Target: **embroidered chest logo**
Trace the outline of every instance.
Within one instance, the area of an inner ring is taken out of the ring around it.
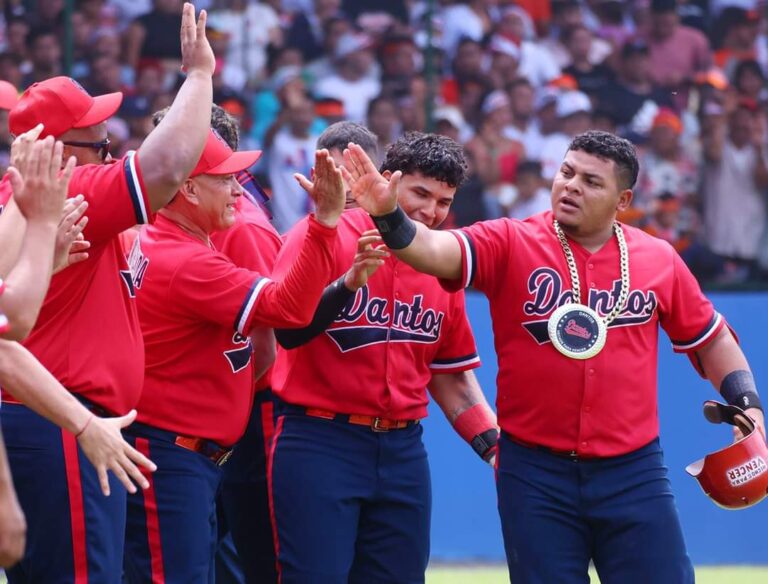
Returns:
[[[128,270],[120,270],[120,274],[124,281],[128,290],[129,297],[135,298],[136,289],[140,289],[150,260],[142,252],[138,236],[135,240],[127,259],[128,263]]]
[[[250,361],[253,350],[251,339],[236,332],[232,338],[232,343],[241,346],[223,352],[224,357],[226,358],[231,368],[233,373],[237,373],[247,367]]]
[[[564,290],[563,280],[558,272],[550,268],[541,267],[534,270],[528,278],[527,287],[530,299],[523,304],[524,320],[521,324],[539,344],[550,342],[547,330],[548,317],[555,309],[572,300],[572,290]],[[607,326],[611,327],[636,326],[651,321],[658,303],[655,291],[630,290],[624,311]],[[612,290],[589,289],[587,305],[602,316],[609,314],[618,301],[621,290],[621,279],[613,281]],[[579,336],[581,327],[574,322],[568,334]],[[529,320],[524,319],[531,316]]]
[[[363,286],[341,311],[335,322],[341,325],[325,331],[342,353],[368,346],[387,342],[436,343],[439,339],[445,312],[423,307],[424,295],[415,295],[409,304],[396,299],[392,305],[387,299],[369,295],[368,286]],[[359,323],[353,326],[343,326],[349,323]]]

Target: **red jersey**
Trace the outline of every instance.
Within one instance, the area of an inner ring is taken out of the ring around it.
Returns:
[[[243,435],[249,415],[253,396],[253,385],[251,361],[252,347],[247,334],[253,326],[302,326],[290,316],[282,316],[279,297],[275,293],[276,284],[255,272],[238,267],[225,255],[212,249],[164,216],[159,214],[154,225],[143,229],[132,250],[130,257],[146,353],[144,388],[138,408],[140,422],[183,435],[209,439],[230,446]],[[330,254],[336,231],[313,221],[313,235],[319,243],[313,257],[316,266],[312,274],[305,273],[305,297],[296,300],[309,303],[309,309],[313,312],[323,288],[322,283],[308,284],[313,281],[326,279],[331,266]]]
[[[609,325],[606,344],[600,353],[587,360],[571,359],[559,353],[550,342],[547,332],[548,318],[557,307],[571,300],[571,284],[565,256],[554,231],[552,212],[546,212],[522,221],[504,219],[482,222],[454,233],[462,246],[462,285],[470,285],[488,295],[499,367],[497,405],[500,428],[521,440],[563,451],[576,451],[579,455],[604,457],[623,454],[639,448],[658,436],[657,399],[657,366],[658,324],[670,335],[675,352],[696,352],[713,339],[725,323],[701,291],[697,282],[672,246],[635,228],[623,225],[629,253],[630,291],[624,311]],[[583,300],[603,317],[611,311],[619,296],[621,285],[618,242],[614,236],[598,251],[592,254],[575,242],[569,241],[579,272]],[[450,290],[460,285],[455,281],[444,283]]]
[[[88,260],[69,267],[53,276],[36,324],[24,345],[71,392],[80,394],[111,412],[122,415],[135,406],[141,392],[144,364],[144,354],[129,268],[117,235],[130,226],[149,221],[150,206],[146,196],[136,153],[132,152],[112,164],[79,166],[75,168],[69,185],[68,196],[84,195],[89,204],[87,215],[90,219],[83,234],[91,243]],[[11,189],[9,181],[5,180],[0,185],[0,200],[7,199]]]
[[[466,315],[464,293],[447,293],[436,278],[418,272],[391,255],[356,295],[326,331],[309,342],[295,349],[285,350],[279,347],[272,375],[273,391],[287,403],[341,413],[377,416],[392,419],[420,419],[427,415],[427,387],[433,374],[459,372],[478,367],[480,362]],[[362,233],[375,227],[372,220],[362,209],[351,209],[344,212],[339,222],[332,282],[347,271],[356,252],[358,240]],[[307,229],[306,219],[297,224],[289,233],[277,261],[274,274],[278,278],[290,264]]]
[[[245,196],[240,196],[237,201],[235,224],[229,229],[211,234],[211,240],[217,249],[232,260],[235,265],[266,275],[271,274],[282,243],[281,237],[271,224],[263,211]],[[270,387],[271,368],[255,382],[256,392]],[[264,348],[259,347],[252,347],[256,353]]]

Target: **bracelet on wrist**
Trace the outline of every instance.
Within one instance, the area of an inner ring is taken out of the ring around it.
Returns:
[[[91,422],[95,417],[95,414],[91,413],[90,417],[88,419],[80,430],[75,434],[75,438],[79,438],[85,431],[89,426]]]

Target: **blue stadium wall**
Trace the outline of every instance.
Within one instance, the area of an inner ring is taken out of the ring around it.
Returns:
[[[701,402],[717,395],[709,384],[695,373],[686,357],[672,352],[669,340],[662,333],[660,342],[659,391],[659,411],[661,423],[661,438],[690,554],[695,564],[768,564],[765,528],[768,523],[768,499],[755,507],[736,512],[722,510],[714,505],[701,491],[697,482],[684,472],[685,465],[727,444],[731,438],[730,427],[708,424],[701,413]],[[503,561],[504,553],[496,503],[493,472],[454,433],[437,407],[430,405],[430,416],[425,422],[425,440],[429,452],[433,486],[432,559],[448,561]],[[748,293],[715,293],[709,297],[736,331],[754,372],[765,401],[768,392],[768,294]],[[473,293],[468,295],[467,306],[483,362],[478,376],[490,402],[495,404],[495,378],[497,369],[487,302],[483,296]]]

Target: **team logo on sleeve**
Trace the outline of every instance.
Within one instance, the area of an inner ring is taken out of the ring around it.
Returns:
[[[137,236],[128,256],[128,269],[119,271],[127,287],[129,296],[135,299],[136,290],[141,288],[145,274],[149,264],[149,259],[143,254],[140,244],[140,238]]]
[[[415,295],[409,304],[396,299],[392,305],[387,299],[371,296],[367,286],[363,286],[347,304],[335,321],[339,326],[327,330],[325,334],[330,337],[342,353],[368,346],[388,342],[436,343],[439,339],[442,326],[445,317],[444,312],[424,307],[424,295]],[[358,323],[350,326],[344,326],[351,323]]]
[[[529,277],[527,284],[530,299],[523,304],[523,314],[531,319],[521,324],[540,345],[549,342],[548,327],[548,316],[557,308],[572,301],[572,290],[565,290],[560,273],[550,268],[542,267],[534,270]],[[627,326],[636,326],[652,321],[658,303],[655,291],[630,290],[624,311],[609,324],[609,328]],[[587,305],[601,316],[609,314],[618,301],[621,290],[621,279],[613,281],[612,290],[589,289]],[[587,323],[576,320],[572,323],[563,322],[564,327],[571,325],[566,331],[563,327],[563,333],[567,333],[568,338],[578,341],[580,334],[584,336]]]
[[[249,365],[253,349],[251,339],[238,333],[234,333],[232,340],[232,344],[241,345],[237,348],[225,351],[223,353],[231,368],[233,373],[237,373],[245,368]]]

